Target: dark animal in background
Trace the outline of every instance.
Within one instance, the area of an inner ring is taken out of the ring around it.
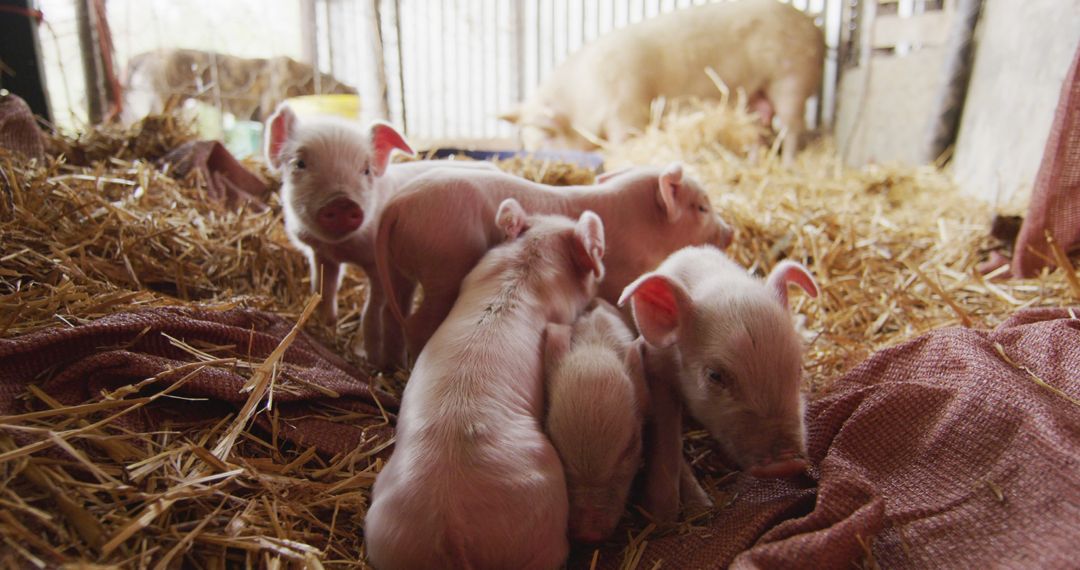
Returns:
[[[309,65],[284,56],[271,58],[247,58],[193,49],[162,49],[135,55],[129,60],[125,75],[123,120],[132,122],[151,113],[161,113],[172,102],[194,99],[213,105],[220,105],[221,111],[233,114],[237,119],[262,121],[268,118],[282,101],[291,97],[314,94],[356,94],[357,90],[324,73],[318,73]]]

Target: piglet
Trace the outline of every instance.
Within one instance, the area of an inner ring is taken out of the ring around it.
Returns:
[[[618,304],[631,303],[636,324],[649,347],[645,355],[653,398],[676,394],[694,419],[703,425],[736,463],[756,477],[787,477],[803,472],[807,465],[804,420],[804,399],[800,389],[802,369],[802,342],[788,310],[787,284],[794,283],[816,298],[819,289],[805,267],[789,260],[777,264],[764,282],[753,277],[714,247],[689,247],[676,252],[652,272],[644,274],[624,289]],[[678,480],[681,443],[681,419],[670,416],[682,412],[676,404],[666,418],[656,423],[657,433],[652,434],[657,450],[650,452],[646,507],[659,517],[669,519],[678,512]]]
[[[527,211],[576,217],[586,210],[594,211],[604,220],[610,246],[605,263],[608,273],[599,290],[599,296],[612,303],[633,279],[656,266],[671,253],[688,245],[712,244],[725,248],[732,240],[732,232],[713,209],[703,188],[676,163],[664,169],[637,168],[614,174],[595,186],[557,187],[539,184],[501,172],[444,171],[416,178],[386,205],[375,242],[377,269],[387,295],[389,308],[403,325],[410,358],[416,356],[448,312],[457,294],[462,279],[490,247],[503,239],[492,217],[501,200],[514,197]],[[423,287],[423,300],[416,312],[407,317],[416,283]]]
[[[370,278],[375,275],[373,250],[375,233],[383,206],[396,189],[420,174],[451,164],[455,168],[496,169],[488,163],[453,163],[446,161],[424,161],[393,165],[389,164],[391,153],[396,150],[409,154],[413,152],[402,136],[389,125],[377,122],[364,130],[353,122],[327,118],[299,119],[288,105],[282,104],[267,123],[265,152],[267,163],[282,176],[282,198],[286,231],[291,241],[308,256],[313,290],[321,292],[320,315],[331,325],[337,318],[337,294],[340,284],[342,263],[359,265]],[[399,352],[382,348],[381,313],[385,308],[385,298],[378,279],[369,279],[369,287],[362,318],[364,349],[359,351],[379,367],[390,365],[388,353]],[[391,338],[386,341],[399,346],[402,341]]]
[[[548,569],[560,567],[567,555],[567,489],[559,457],[540,427],[544,398],[542,352],[544,331],[548,323],[569,324],[587,304],[603,274],[604,232],[600,218],[587,211],[575,221],[557,216],[527,216],[515,200],[505,200],[492,217],[508,242],[491,250],[465,278],[460,295],[449,314],[419,356],[402,397],[393,454],[377,478],[365,522],[365,539],[370,560],[379,570],[445,568],[493,569],[497,568]]]
[[[584,542],[598,542],[610,536],[624,510],[628,494],[641,462],[643,417],[649,403],[640,351],[633,345],[634,335],[613,306],[598,298],[593,309],[581,317],[572,326],[548,324],[545,342],[545,365],[548,402],[546,430],[562,461],[566,476],[569,496],[569,532],[571,539]]]

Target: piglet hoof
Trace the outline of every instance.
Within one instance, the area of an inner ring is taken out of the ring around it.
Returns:
[[[321,323],[331,328],[335,328],[337,323],[337,314],[336,305],[325,302],[321,302],[318,308],[318,317]]]
[[[708,493],[700,484],[689,469],[687,466],[681,475],[680,488],[680,493],[682,501],[682,509],[684,514],[689,517],[714,508],[714,503]]]
[[[357,334],[352,337],[349,348],[356,357],[366,362],[370,362],[369,356],[364,344],[363,334]]]
[[[696,494],[692,494],[686,497],[682,508],[685,515],[690,516],[713,509],[715,505],[711,498],[702,489],[700,495]]]
[[[377,372],[384,372],[388,371],[387,363],[381,357],[376,350],[369,351],[364,342],[363,334],[355,334],[350,344],[350,349],[355,356],[363,362],[367,363],[370,368]]]

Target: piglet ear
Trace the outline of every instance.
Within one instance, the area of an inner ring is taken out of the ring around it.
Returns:
[[[689,296],[681,285],[665,276],[654,273],[646,273],[626,287],[621,294],[618,305],[623,306],[628,300],[632,301],[634,319],[640,333],[650,345],[660,348],[671,346],[679,339],[681,322],[689,305]]]
[[[819,297],[819,290],[813,278],[803,265],[794,261],[786,260],[776,265],[767,277],[767,286],[773,290],[784,307],[788,307],[788,283],[794,283],[800,287],[813,298]]]
[[[563,324],[549,323],[545,326],[544,341],[544,356],[545,376],[550,378],[551,374],[558,365],[569,350],[571,345],[571,326]]]
[[[380,176],[384,173],[393,150],[397,149],[409,155],[416,154],[400,134],[391,126],[382,122],[375,122],[371,128],[371,138],[373,150],[372,167],[373,172],[376,176]]]
[[[574,229],[573,257],[577,265],[584,270],[593,272],[597,279],[602,279],[604,272],[604,267],[602,263],[602,259],[605,253],[605,239],[603,223],[598,215],[591,211],[585,211],[580,217]]]
[[[273,170],[280,170],[282,162],[282,152],[285,144],[295,131],[297,120],[295,114],[287,104],[282,103],[267,122],[264,153],[267,162]]]
[[[525,229],[526,223],[526,214],[519,202],[512,198],[507,198],[501,202],[496,214],[496,225],[504,231],[508,239],[514,239]]]
[[[659,184],[658,199],[660,206],[665,212],[669,222],[674,223],[681,215],[682,211],[679,209],[676,197],[681,188],[683,177],[683,169],[681,163],[673,163],[666,168],[660,175],[658,180]]]

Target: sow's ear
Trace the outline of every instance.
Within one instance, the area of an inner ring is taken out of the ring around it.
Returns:
[[[393,150],[397,149],[411,156],[415,154],[412,148],[405,142],[404,137],[388,124],[381,122],[375,122],[371,128],[371,139],[373,150],[373,155],[371,165],[374,174],[379,177],[384,173]]]
[[[788,294],[787,287],[789,283],[794,283],[800,287],[813,298],[818,298],[819,290],[809,271],[801,264],[790,260],[777,264],[767,277],[767,284],[784,307],[788,307]]]
[[[280,170],[282,163],[282,153],[284,145],[294,133],[297,121],[295,114],[287,104],[282,103],[267,122],[264,153],[267,162],[274,171]]]
[[[605,238],[603,224],[599,216],[591,211],[585,211],[580,217],[574,229],[574,235],[573,258],[579,267],[594,274],[597,279],[602,279],[604,272],[604,267],[602,263],[602,259],[605,253]]]
[[[681,332],[681,324],[685,321],[690,305],[689,295],[681,285],[668,277],[655,273],[646,273],[625,288],[620,297],[618,305],[623,306],[628,300],[632,301],[633,316],[638,329],[649,344],[655,347],[662,348],[670,346],[679,340]]]
[[[495,224],[504,231],[508,239],[515,239],[525,229],[526,221],[526,214],[519,202],[512,198],[507,198],[501,202],[496,214]]]
[[[667,215],[668,221],[672,223],[676,222],[683,212],[678,208],[677,195],[681,188],[683,177],[683,169],[681,163],[673,163],[664,170],[659,177],[658,182],[658,201],[661,207]]]

